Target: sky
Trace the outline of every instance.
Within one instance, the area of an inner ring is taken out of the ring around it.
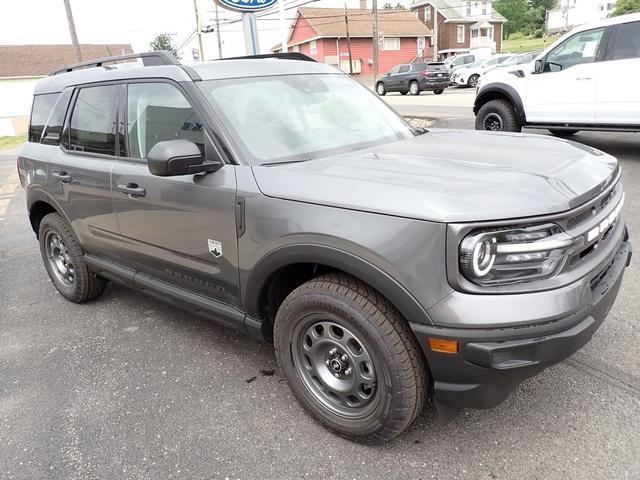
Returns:
[[[170,33],[175,46],[183,46],[180,52],[185,63],[192,61],[192,48],[197,48],[197,39],[188,40],[195,29],[194,0],[70,0],[78,37],[80,43],[131,44],[135,52],[147,51],[149,44],[158,33]],[[0,0],[0,45],[33,44],[71,43],[63,0]],[[239,20],[241,15],[218,7],[222,42],[222,57],[245,55],[245,50],[241,22],[229,23],[234,20]],[[268,53],[271,47],[281,40],[279,16],[277,6],[271,14],[258,19],[259,42],[262,53]],[[205,59],[219,59],[216,33],[203,34]],[[202,25],[214,24],[214,0],[198,0]],[[295,15],[296,7],[310,0],[285,0],[287,26]],[[317,0],[305,5],[311,7],[344,7],[345,0]],[[359,0],[346,0],[348,8],[359,8]],[[410,4],[411,0],[401,0],[405,4]],[[380,8],[386,0],[379,0]]]

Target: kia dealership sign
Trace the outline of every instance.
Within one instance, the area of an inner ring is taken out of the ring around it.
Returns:
[[[214,0],[219,5],[224,8],[235,11],[242,12],[254,12],[266,9],[271,7],[276,4],[277,0]]]

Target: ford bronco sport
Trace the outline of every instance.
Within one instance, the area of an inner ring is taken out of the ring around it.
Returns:
[[[299,54],[270,55],[184,65],[163,51],[97,60],[67,67],[36,84],[28,142],[18,155],[19,177],[26,191],[28,213],[49,277],[63,298],[82,303],[102,295],[108,280],[116,281],[273,344],[281,370],[298,400],[316,419],[337,432],[358,440],[388,440],[403,431],[422,409],[428,394],[448,414],[462,407],[489,408],[501,402],[523,380],[568,357],[590,339],[613,304],[631,255],[625,225],[620,215],[624,195],[617,160],[598,150],[566,141],[534,136],[468,131],[427,131],[414,129],[371,92],[336,69]],[[145,65],[115,64],[135,57]]]

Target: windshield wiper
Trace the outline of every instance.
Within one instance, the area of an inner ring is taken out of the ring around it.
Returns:
[[[415,127],[414,130],[418,136],[421,135],[428,133],[429,133],[429,130],[423,127]]]

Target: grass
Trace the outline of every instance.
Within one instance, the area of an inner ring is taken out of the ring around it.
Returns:
[[[506,53],[518,53],[522,52],[543,50],[554,42],[558,37],[531,38],[525,37],[524,38],[503,40],[502,45],[502,51]]]
[[[27,141],[27,136],[25,133],[24,135],[14,136],[6,136],[0,137],[0,151],[5,150],[12,150],[17,148]]]

